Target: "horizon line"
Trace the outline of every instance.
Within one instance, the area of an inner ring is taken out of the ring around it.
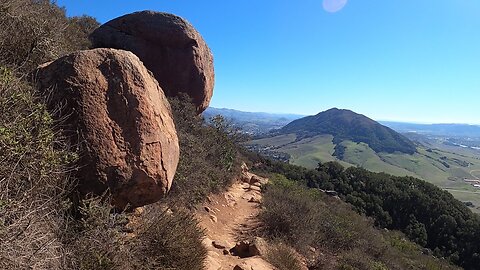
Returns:
[[[476,123],[456,122],[427,122],[417,121],[403,120],[381,119],[372,119],[378,122],[389,122],[409,124],[433,125],[463,125],[476,126],[480,126],[480,123]],[[219,107],[210,106],[207,108],[219,109],[232,110],[247,113],[260,113],[276,115],[292,115],[301,116],[303,117],[315,115],[316,114],[305,114],[297,113],[277,112],[255,111],[247,111],[233,108]],[[338,108],[336,107],[331,107],[334,108]]]

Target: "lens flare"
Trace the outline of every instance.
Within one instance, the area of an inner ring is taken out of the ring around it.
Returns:
[[[323,6],[324,10],[328,12],[333,13],[337,12],[344,8],[348,1],[349,0],[323,0]]]

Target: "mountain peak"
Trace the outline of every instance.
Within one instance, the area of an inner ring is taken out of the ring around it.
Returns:
[[[333,108],[313,116],[309,116],[293,121],[278,131],[282,134],[296,134],[298,138],[306,138],[320,135],[329,134],[334,136],[334,143],[338,144],[346,140],[353,141],[358,143],[362,142],[367,144],[376,152],[386,152],[390,153],[397,152],[412,154],[416,152],[416,147],[410,140],[389,128],[384,126],[373,120],[363,115],[344,109]]]
[[[334,108],[331,108],[325,111],[319,113],[316,115],[320,114],[329,113],[335,113],[348,112],[352,112],[352,111],[345,109],[340,109],[336,107],[332,107]]]

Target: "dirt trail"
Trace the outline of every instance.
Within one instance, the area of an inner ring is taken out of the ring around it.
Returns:
[[[275,269],[258,257],[242,258],[230,255],[227,251],[236,245],[238,235],[246,234],[251,227],[255,225],[255,218],[259,211],[259,202],[261,198],[260,188],[256,186],[245,183],[235,182],[224,194],[213,195],[209,197],[209,202],[205,203],[202,208],[198,210],[196,214],[201,226],[205,228],[207,236],[204,243],[208,250],[208,256],[206,266],[206,270],[230,270],[235,269],[262,270]]]

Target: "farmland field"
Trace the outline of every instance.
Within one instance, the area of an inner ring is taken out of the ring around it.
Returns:
[[[295,134],[288,134],[279,136],[251,141],[247,144],[268,148],[278,152],[290,154],[290,163],[313,169],[321,162],[336,161],[346,167],[353,166],[358,166],[374,172],[383,172],[398,176],[411,176],[425,180],[451,192],[459,200],[474,203],[472,210],[479,212],[480,202],[480,189],[474,187],[469,183],[463,180],[480,178],[480,154],[475,154],[479,152],[465,150],[457,147],[459,151],[453,151],[457,148],[432,143],[429,147],[418,147],[418,152],[412,155],[401,153],[376,153],[367,144],[348,141],[340,142],[346,148],[342,161],[333,155],[335,146],[331,135],[321,135],[297,141]]]

